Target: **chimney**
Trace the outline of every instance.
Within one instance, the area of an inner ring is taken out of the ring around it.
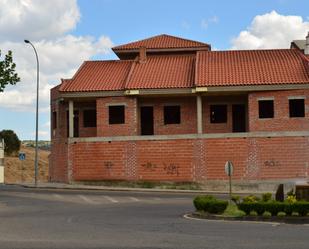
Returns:
[[[309,55],[309,31],[306,37],[305,52],[304,50],[305,55]]]
[[[145,63],[147,59],[146,54],[146,47],[140,47],[139,50],[139,63]]]

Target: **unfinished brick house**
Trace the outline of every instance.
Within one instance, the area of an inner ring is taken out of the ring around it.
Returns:
[[[212,51],[208,44],[167,35],[161,35],[112,48],[120,60],[102,61],[85,61],[71,79],[62,80],[61,84],[51,90],[51,135],[52,147],[50,165],[50,181],[65,182],[96,181],[107,180],[200,182],[206,184],[210,182],[225,182],[224,166],[226,161],[232,161],[234,165],[234,179],[239,182],[278,182],[294,180],[308,180],[309,176],[309,58],[306,52],[296,48],[286,49],[230,51]],[[309,50],[309,36],[307,40]]]

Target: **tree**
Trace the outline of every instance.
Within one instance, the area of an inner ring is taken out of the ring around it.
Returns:
[[[21,80],[20,79],[15,71],[16,65],[13,61],[12,52],[12,51],[8,51],[8,52],[5,56],[4,60],[2,61],[0,61],[0,92],[3,92],[6,85],[10,84],[13,85],[14,85]],[[1,49],[0,51],[0,58],[1,56]]]
[[[2,130],[0,133],[0,139],[4,139],[5,147],[5,149],[4,150],[7,155],[12,155],[10,154],[17,153],[20,149],[21,143],[18,137],[14,131],[10,130]]]

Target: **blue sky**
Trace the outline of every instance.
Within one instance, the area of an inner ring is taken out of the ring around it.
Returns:
[[[291,39],[304,39],[305,35],[309,30],[309,1],[301,0],[261,0],[209,1],[193,0],[189,1],[179,0],[81,0],[77,1],[73,0],[37,0],[29,1],[21,0],[17,2],[0,0],[2,13],[0,9],[0,48],[4,51],[11,49],[16,57],[16,61],[22,80],[17,86],[9,86],[0,97],[0,129],[14,129],[21,139],[34,139],[35,121],[35,62],[33,50],[21,41],[25,38],[30,38],[37,47],[42,64],[42,80],[40,106],[40,139],[49,139],[49,89],[60,82],[60,78],[71,77],[83,60],[88,59],[116,59],[115,55],[111,52],[110,47],[164,33],[200,41],[210,43],[213,49],[232,49],[287,48]],[[11,20],[19,13],[23,13],[24,19],[7,24],[7,20]]]

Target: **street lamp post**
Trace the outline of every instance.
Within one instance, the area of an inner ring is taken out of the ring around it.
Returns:
[[[35,185],[37,188],[38,174],[38,116],[39,98],[39,61],[37,52],[33,44],[28,40],[24,40],[24,42],[30,44],[34,50],[37,62],[37,80],[36,99],[36,123],[35,142],[35,179]]]

